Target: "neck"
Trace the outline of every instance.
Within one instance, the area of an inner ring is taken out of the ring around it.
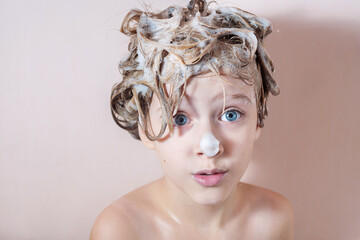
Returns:
[[[168,179],[164,178],[161,181],[162,193],[160,202],[171,219],[177,224],[202,231],[202,230],[207,232],[212,231],[217,232],[223,228],[234,216],[239,207],[239,203],[241,194],[239,192],[237,187],[235,187],[228,197],[224,201],[211,204],[201,204],[197,203],[175,186]]]

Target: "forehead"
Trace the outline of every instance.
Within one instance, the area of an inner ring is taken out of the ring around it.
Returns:
[[[255,92],[254,86],[246,83],[241,79],[237,78],[227,75],[223,75],[219,76],[213,73],[208,73],[206,74],[200,75],[190,78],[186,87],[185,94],[187,100],[194,101],[198,101],[204,99],[214,99],[214,100],[218,98],[223,99],[235,99],[240,100],[247,101],[251,103],[256,103]]]

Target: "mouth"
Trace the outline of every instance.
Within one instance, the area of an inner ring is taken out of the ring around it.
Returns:
[[[210,170],[206,169],[195,173],[196,174],[192,174],[196,182],[205,187],[213,187],[217,185],[221,182],[225,175],[228,171],[218,169],[214,169]]]

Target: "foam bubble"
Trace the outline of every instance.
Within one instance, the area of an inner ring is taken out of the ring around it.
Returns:
[[[203,135],[200,142],[200,148],[206,156],[211,157],[215,156],[219,151],[219,143],[220,143],[211,133],[207,133]]]

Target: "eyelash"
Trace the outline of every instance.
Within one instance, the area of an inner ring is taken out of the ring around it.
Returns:
[[[226,109],[221,115],[219,119],[222,121],[227,122],[235,122],[237,121],[244,116],[244,113],[243,112],[233,108],[229,108],[231,109]],[[232,120],[232,121],[227,119],[227,120],[222,119],[222,118],[227,116],[225,115],[229,113],[230,112],[236,112],[237,116],[236,115],[236,119]]]

